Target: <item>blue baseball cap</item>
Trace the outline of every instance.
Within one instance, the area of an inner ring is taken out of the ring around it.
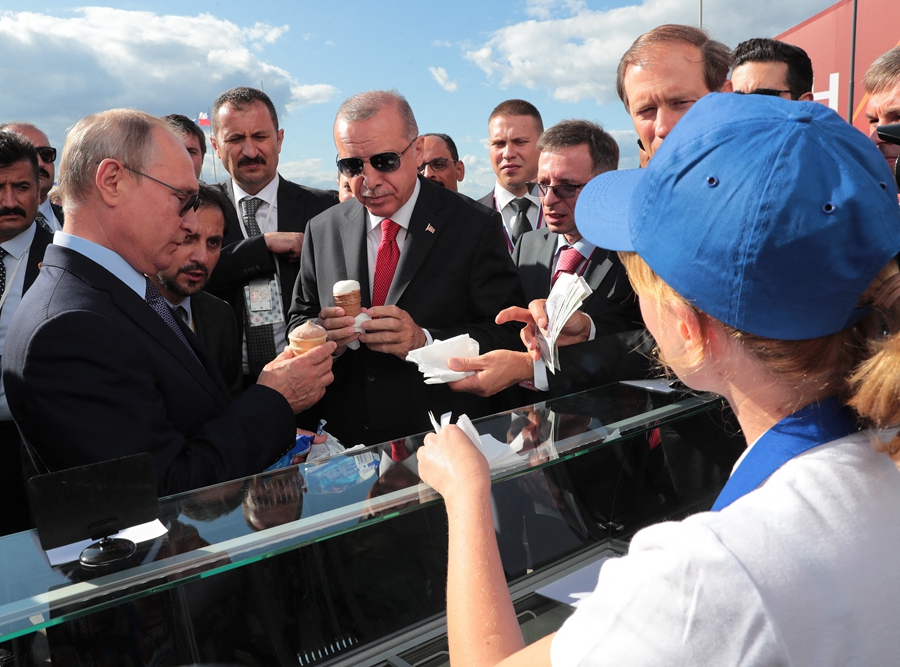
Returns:
[[[700,310],[741,331],[775,339],[800,340],[824,336],[851,326],[868,311],[856,309],[857,301],[886,263],[900,252],[900,220],[896,184],[883,157],[868,138],[821,103],[789,101],[771,96],[723,94],[706,95],[679,121],[645,169],[606,172],[593,179],[582,192],[575,207],[578,229],[588,241],[606,249],[636,251],[665,282]]]

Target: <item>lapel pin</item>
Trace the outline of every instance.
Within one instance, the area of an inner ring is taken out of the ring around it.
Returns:
[[[431,224],[428,224],[426,228],[426,232],[427,231],[430,233],[434,234],[436,230],[435,229]]]

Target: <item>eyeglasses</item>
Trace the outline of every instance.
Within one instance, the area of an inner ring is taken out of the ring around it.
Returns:
[[[782,94],[790,94],[793,99],[795,94],[789,90],[782,90],[762,88],[758,88],[751,91],[740,91],[736,90],[733,92],[740,95],[751,94],[756,94],[760,95],[778,97]]]
[[[344,158],[336,158],[336,164],[340,172],[349,179],[360,175],[363,171],[364,164],[369,163],[375,170],[385,173],[390,173],[396,171],[400,166],[402,156],[406,153],[416,140],[416,136],[403,151],[399,153],[393,152],[387,152],[381,153],[371,156],[368,160],[356,157]]]
[[[55,162],[57,155],[57,149],[52,147],[44,146],[40,147],[35,147],[36,152],[44,163],[51,163]]]
[[[131,168],[123,164],[123,168],[134,173],[149,179],[168,188],[178,194],[187,198],[180,212],[179,216],[184,217],[189,209],[198,210],[202,200],[200,193],[190,194],[146,174]]]
[[[530,193],[537,186],[541,197],[545,197],[550,190],[558,199],[571,199],[576,197],[578,190],[585,187],[586,183],[582,184],[564,184],[552,185],[528,182],[526,185]]]
[[[418,172],[423,174],[428,166],[435,172],[441,172],[445,170],[451,162],[455,164],[457,160],[441,157],[439,157],[423,163],[418,167]]]

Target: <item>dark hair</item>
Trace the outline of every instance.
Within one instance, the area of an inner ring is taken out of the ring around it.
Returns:
[[[544,129],[541,115],[537,108],[529,102],[521,99],[511,99],[502,102],[493,109],[488,120],[489,124],[495,117],[520,116],[531,116],[534,120],[538,135],[542,133]]]
[[[262,91],[247,87],[235,87],[220,94],[216,99],[212,108],[211,119],[212,131],[215,135],[217,127],[217,118],[219,110],[223,105],[228,104],[237,109],[242,110],[250,106],[257,101],[261,102],[267,107],[276,130],[277,131],[279,127],[276,109],[270,98]]]
[[[900,45],[879,56],[870,66],[864,77],[863,82],[867,93],[872,94],[880,93],[900,83]]]
[[[786,83],[793,99],[798,99],[801,95],[812,91],[813,81],[813,70],[811,60],[805,51],[800,47],[776,40],[765,38],[753,38],[740,43],[734,50],[734,59],[733,70],[746,63],[759,62],[766,62],[785,63],[787,67]]]
[[[223,213],[224,221],[223,236],[227,233],[229,225],[229,210],[233,211],[234,208],[230,201],[219,187],[201,181],[198,183],[201,200],[200,209],[212,207],[218,208]]]
[[[428,137],[432,136],[437,137],[443,140],[447,146],[452,157],[453,161],[459,161],[459,156],[456,144],[449,135],[441,133],[427,133],[422,135],[424,137]]]
[[[634,65],[643,65],[652,60],[657,48],[662,45],[689,44],[699,49],[703,59],[705,85],[710,92],[716,92],[722,88],[732,64],[732,54],[729,48],[720,42],[711,39],[704,30],[691,26],[675,24],[665,24],[653,29],[637,38],[620,60],[617,70],[616,91],[628,110],[629,104],[624,88],[624,78],[628,68]]]
[[[594,175],[617,169],[619,160],[619,147],[615,140],[598,124],[590,121],[578,119],[571,119],[562,121],[547,129],[540,137],[537,143],[537,148],[542,151],[555,152],[561,149],[582,145],[587,145],[592,161],[592,171]]]
[[[39,168],[37,152],[31,141],[19,133],[0,129],[0,168],[6,168],[23,161],[27,161],[32,168],[35,184],[39,184]]]
[[[201,154],[201,158],[205,158],[207,151],[206,136],[202,129],[191,119],[184,115],[180,114],[170,114],[162,117],[168,121],[181,132],[185,134],[192,134],[199,142]]]

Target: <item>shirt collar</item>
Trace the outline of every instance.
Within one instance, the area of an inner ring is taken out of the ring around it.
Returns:
[[[33,222],[30,226],[16,236],[0,245],[8,254],[17,260],[21,259],[25,252],[29,249],[35,234],[36,227],[36,223]]]
[[[567,240],[563,234],[557,234],[557,246],[556,250],[557,254],[563,247],[570,245],[579,251],[579,252],[585,259],[589,259],[596,247],[596,246],[582,238],[573,244],[569,244]]]
[[[494,196],[497,203],[497,209],[501,210],[507,206],[512,200],[518,198],[517,195],[515,195],[501,186],[499,182],[496,182],[494,190]],[[523,196],[531,201],[536,206],[540,209],[541,204],[539,196],[529,193],[523,195]]]
[[[404,230],[408,230],[409,225],[411,218],[420,190],[420,182],[417,176],[414,190],[408,201],[404,204],[392,215],[386,217],[402,227]],[[369,225],[369,231],[373,230],[381,224],[385,217],[373,216],[367,209],[367,214]]]
[[[146,280],[144,275],[136,270],[123,258],[112,250],[78,236],[59,231],[54,234],[53,245],[64,247],[79,253],[103,267],[123,282],[143,299],[146,299]]]
[[[254,197],[260,199],[271,206],[277,209],[277,193],[280,177],[276,172],[276,176],[261,190],[256,195],[251,195],[242,190],[242,189],[234,179],[232,179],[234,194],[234,200],[237,205],[243,199],[249,197]]]

